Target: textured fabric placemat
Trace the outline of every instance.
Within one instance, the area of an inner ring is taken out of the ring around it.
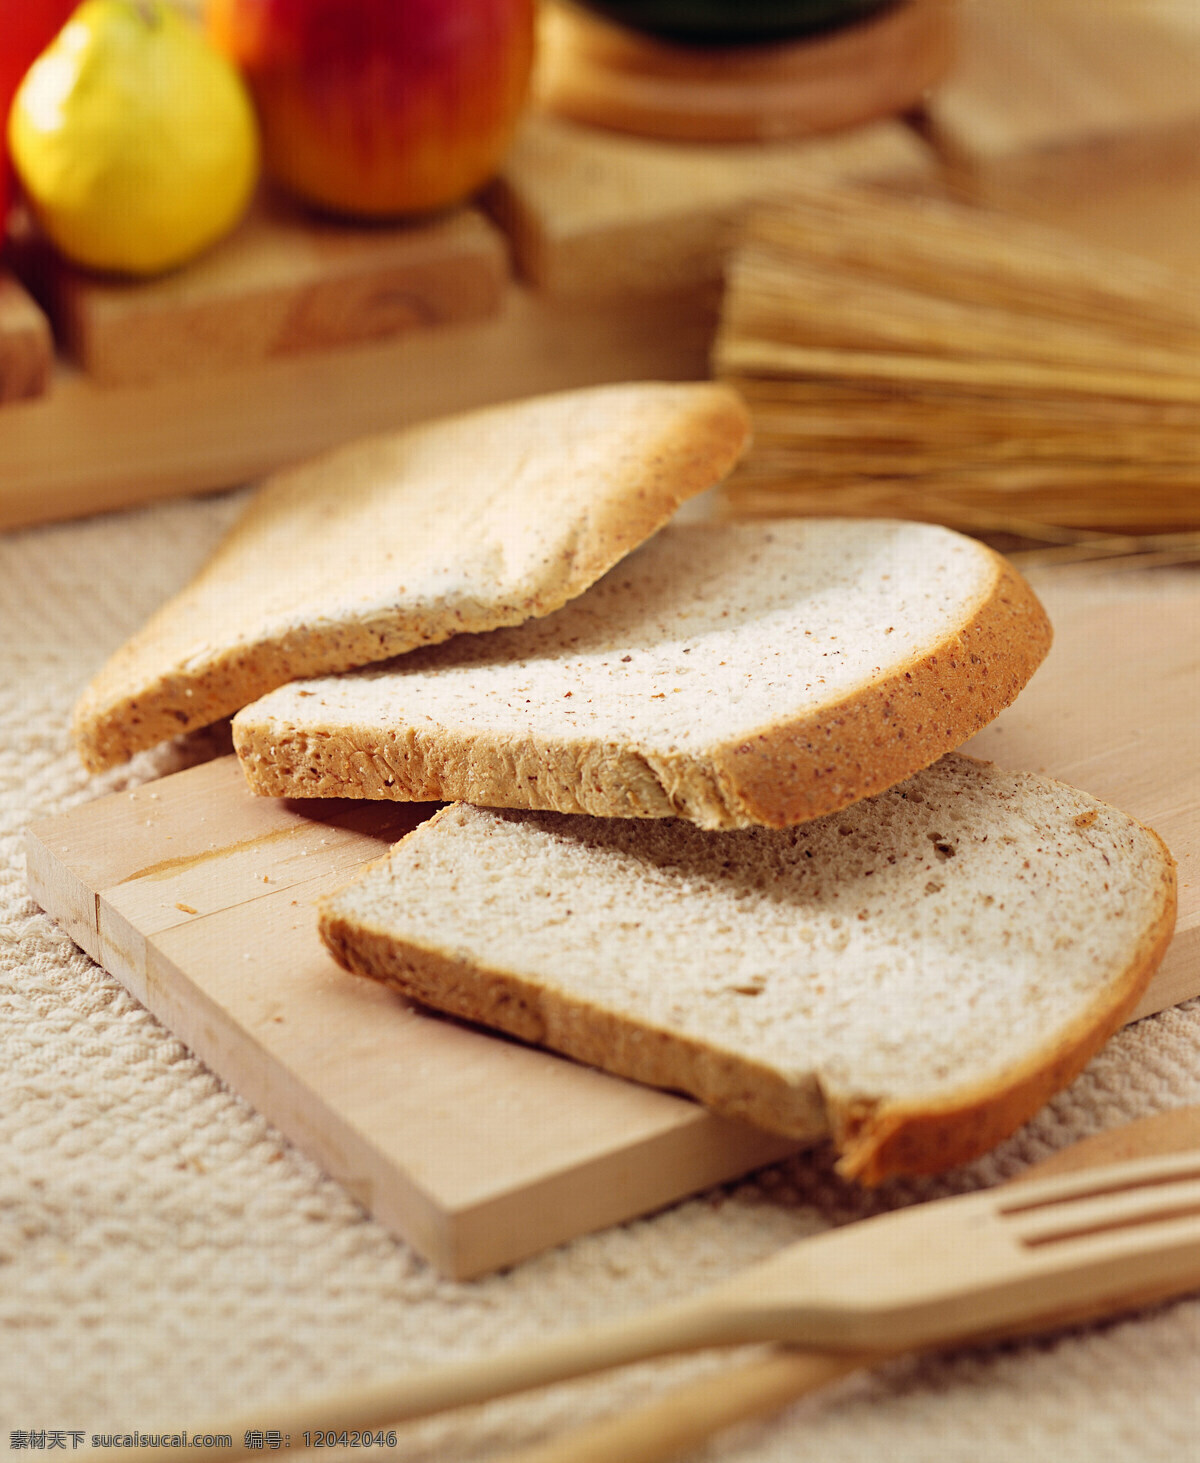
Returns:
[[[442,1280],[213,1075],[37,908],[26,890],[21,835],[29,821],[174,770],[213,746],[161,750],[96,779],[85,776],[68,742],[69,709],[91,673],[202,561],[241,503],[238,495],[177,503],[0,537],[0,1327],[0,1444],[26,1432],[64,1432],[66,1451],[85,1453],[93,1433],[182,1429],[222,1413],[279,1403],[282,1429],[288,1400],[340,1385],[386,1379],[416,1365],[503,1347],[689,1293],[805,1234],[905,1201],[997,1182],[1073,1139],[1147,1113],[1200,1100],[1200,1001],[1160,1014],[1120,1033],[1071,1088],[990,1157],[937,1182],[897,1184],[864,1196],[836,1182],[825,1153],[808,1154],[640,1221],[586,1237],[497,1275],[466,1284]],[[1056,1338],[895,1363],[722,1437],[696,1456],[728,1463],[865,1460],[917,1463],[1200,1459],[1200,1301],[1184,1301]],[[706,1357],[656,1363],[401,1429],[399,1455],[416,1461],[494,1459],[555,1429],[643,1401],[671,1383],[723,1368],[729,1359]]]

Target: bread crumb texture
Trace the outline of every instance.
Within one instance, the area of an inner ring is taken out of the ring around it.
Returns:
[[[893,1174],[937,1171],[976,1156],[1009,1134],[1073,1077],[1132,1009],[1169,942],[1175,911],[1174,861],[1155,834],[1119,811],[1056,782],[952,754],[897,787],[835,815],[789,829],[706,833],[683,821],[605,820],[451,805],[321,907],[322,937],[345,968],[388,982],[416,1000],[645,1083],[683,1091],[723,1113],[802,1139],[833,1135],[845,1174],[873,1182]]]
[[[268,479],[201,573],[110,660],[76,706],[73,735],[87,767],[97,771],[179,732],[209,724],[292,679],[362,666],[464,632],[516,624],[559,608],[660,527],[682,502],[720,481],[740,456],[750,432],[745,408],[732,389],[712,383],[643,382],[581,389],[488,408],[356,442]]]
[[[1050,647],[1050,624],[1031,590],[1004,560],[978,542],[934,525],[893,521],[806,519],[763,523],[675,525],[665,529],[573,602],[546,619],[483,636],[465,636],[355,675],[297,683],[259,701],[236,718],[233,736],[251,787],[264,795],[452,800],[618,817],[682,817],[710,829],[793,825],[879,792],[960,745],[1016,697]]]

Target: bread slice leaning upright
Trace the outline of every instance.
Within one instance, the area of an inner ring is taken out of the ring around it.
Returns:
[[[97,771],[173,735],[209,724],[291,679],[368,664],[456,634],[516,624],[559,608],[660,527],[682,502],[715,484],[728,472],[748,442],[748,414],[733,390],[716,384],[645,382],[587,388],[487,408],[358,441],[268,479],[203,570],[102,668],[75,708],[74,736],[84,764]]]
[[[234,721],[234,741],[251,787],[264,795],[448,800],[624,817],[684,817],[706,828],[794,825],[880,791],[960,745],[1014,699],[1048,651],[1051,627],[1029,586],[1006,561],[978,542],[934,525],[854,519],[670,525],[576,600],[544,620],[487,635],[463,636],[365,672],[295,683],[246,708]]]
[[[415,830],[355,882],[323,900],[319,925],[328,948],[346,969],[387,983],[415,1000],[641,1082],[690,1094],[717,1111],[805,1141],[832,1135],[844,1175],[868,1181],[945,1169],[992,1148],[1070,1080],[1133,1009],[1170,940],[1175,912],[1175,864],[1155,833],[1118,811],[1054,781],[953,754],[883,794],[798,828],[707,833],[683,821],[620,820],[449,806]]]

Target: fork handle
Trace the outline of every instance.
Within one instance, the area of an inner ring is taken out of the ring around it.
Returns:
[[[436,1366],[383,1386],[346,1392],[313,1406],[314,1422],[307,1430],[364,1428],[383,1422],[400,1422],[670,1353],[734,1344],[746,1339],[735,1317],[702,1302],[688,1301],[543,1341],[494,1355]],[[340,1421],[319,1423],[314,1420],[317,1413]]]
[[[577,1428],[519,1452],[504,1455],[497,1463],[613,1463],[665,1463],[738,1422],[766,1415],[853,1372],[878,1363],[879,1358],[800,1351],[782,1346],[718,1376],[707,1376],[674,1389],[642,1407]]]
[[[665,1354],[741,1343],[761,1338],[746,1334],[743,1316],[699,1298],[621,1320],[488,1357],[436,1366],[386,1384],[344,1390],[304,1404],[286,1423],[294,1444],[302,1433],[358,1431],[422,1417]],[[279,1429],[279,1413],[257,1413],[236,1419],[224,1419],[210,1431],[233,1435],[234,1457],[246,1453],[241,1441],[246,1433]],[[161,1463],[158,1449],[146,1448],[92,1450],[88,1463]]]

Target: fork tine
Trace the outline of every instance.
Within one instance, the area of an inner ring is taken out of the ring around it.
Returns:
[[[994,1215],[1020,1258],[1007,1295],[1013,1320],[1070,1320],[1120,1311],[1200,1289],[1200,1158],[1193,1151],[1134,1160],[1092,1172],[1069,1174],[1024,1186],[1019,1194],[995,1193]]]
[[[1200,1160],[1195,1153],[1132,1161],[1094,1174],[1076,1173],[1025,1183],[1019,1193],[986,1191],[898,1211],[803,1242],[729,1282],[726,1293],[734,1306],[745,1303],[747,1323],[761,1321],[761,1335],[829,1349],[896,1350],[975,1335],[997,1334],[1036,1320],[1048,1325],[1097,1307],[1110,1312],[1200,1287]]]
[[[1069,1200],[1100,1196],[1160,1184],[1170,1184],[1181,1178],[1200,1177],[1200,1156],[1193,1152],[1179,1152],[1134,1159],[1093,1170],[1078,1171],[1022,1183],[1018,1191],[995,1190],[995,1212],[1004,1216],[1030,1211]]]
[[[1172,1182],[1160,1182],[1056,1203],[1007,1215],[1006,1220],[1021,1244],[1028,1247],[1049,1246],[1130,1229],[1145,1230],[1145,1243],[1153,1243],[1157,1226],[1166,1220],[1200,1216],[1200,1175],[1184,1175]]]
[[[1200,1289],[1200,1216],[1193,1214],[1186,1217],[1166,1219],[1150,1225],[1135,1225],[1024,1250],[1024,1272],[1009,1289],[1010,1322],[1022,1326],[1037,1319],[1041,1325],[1067,1323],[1085,1316],[1115,1314]]]

